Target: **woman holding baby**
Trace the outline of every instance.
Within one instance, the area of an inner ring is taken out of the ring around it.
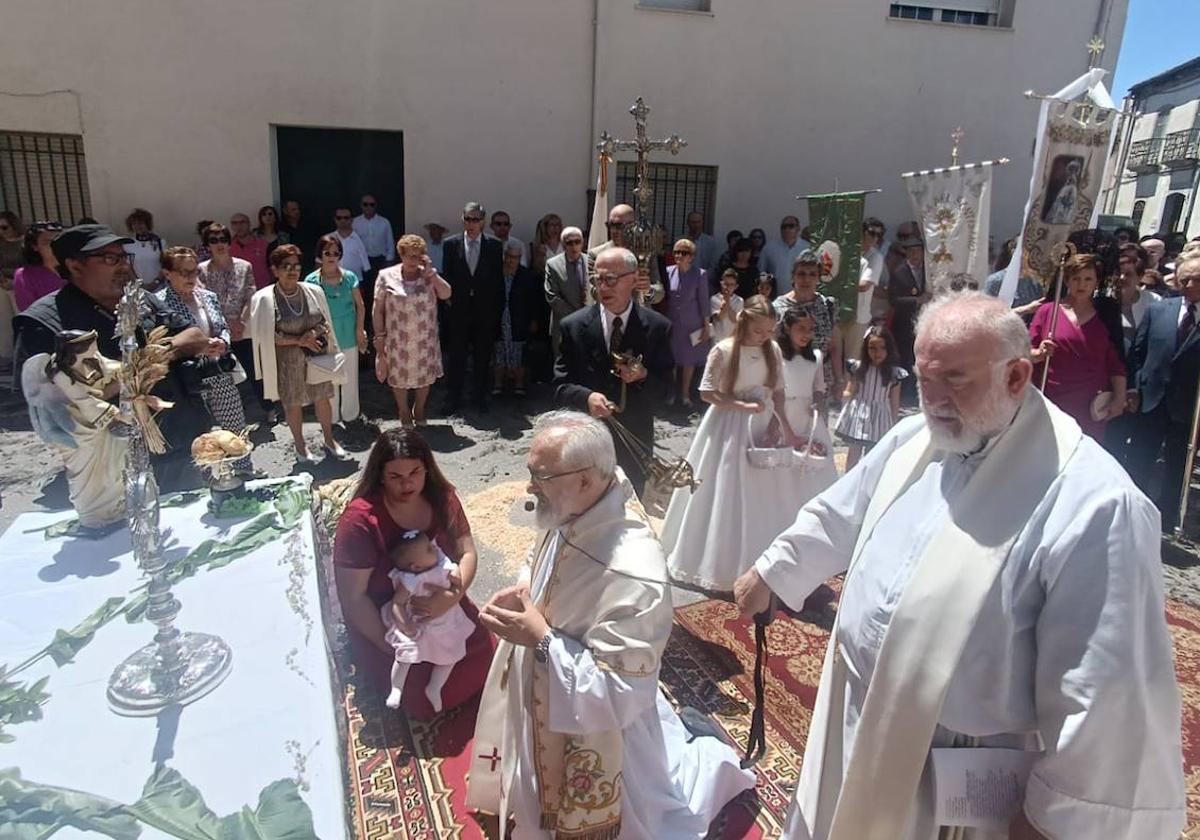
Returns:
[[[477,552],[465,512],[453,487],[442,474],[426,441],[413,429],[395,429],[381,435],[373,447],[354,497],[339,521],[334,546],[335,580],[357,667],[374,686],[386,693],[391,691],[391,675],[400,651],[394,644],[400,632],[418,640],[424,623],[440,625],[452,610],[462,611],[475,629],[463,644],[465,654],[453,667],[440,693],[441,708],[451,709],[474,697],[483,687],[495,644],[489,633],[478,623],[478,610],[465,594],[476,574]],[[405,672],[400,707],[413,718],[430,718],[439,710],[427,695],[431,674],[441,670],[436,663],[417,658]],[[419,531],[453,566],[448,573],[426,577],[424,586],[405,586],[395,572],[420,573],[422,564],[404,560],[401,543],[412,539],[411,531]]]

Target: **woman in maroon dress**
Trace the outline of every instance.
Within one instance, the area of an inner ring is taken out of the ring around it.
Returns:
[[[1095,296],[1098,285],[1099,261],[1093,254],[1079,254],[1069,260],[1063,270],[1066,290],[1059,305],[1047,301],[1037,311],[1030,326],[1032,358],[1035,363],[1034,381],[1041,382],[1043,363],[1050,366],[1043,394],[1061,409],[1075,419],[1085,433],[1102,443],[1107,422],[1123,413],[1126,399],[1126,369],[1109,328],[1097,312]],[[1110,402],[1098,421],[1092,417],[1092,404],[1098,394],[1111,392]],[[1054,324],[1055,308],[1059,314]]]
[[[380,607],[393,597],[388,552],[406,530],[422,530],[458,565],[459,585],[443,593],[410,600],[414,614],[437,617],[460,604],[477,629],[467,642],[465,659],[456,664],[442,692],[443,709],[455,708],[474,697],[484,686],[495,642],[478,621],[478,610],[465,594],[476,573],[477,553],[465,512],[455,491],[438,468],[428,445],[414,429],[397,429],[382,434],[373,447],[354,497],[339,521],[334,544],[335,581],[357,668],[376,688],[387,691],[393,655],[380,614]],[[424,692],[431,668],[426,662],[410,668],[400,706],[409,716],[425,720],[435,714]]]

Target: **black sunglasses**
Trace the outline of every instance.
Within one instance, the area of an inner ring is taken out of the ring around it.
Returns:
[[[205,241],[209,244],[228,244],[231,242],[231,238],[227,235],[215,235],[210,237]]]

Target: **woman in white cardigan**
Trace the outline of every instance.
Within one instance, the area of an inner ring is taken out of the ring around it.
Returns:
[[[312,403],[321,427],[326,451],[334,457],[345,458],[347,453],[332,436],[332,400],[336,375],[309,363],[310,358],[320,356],[325,363],[339,351],[327,300],[320,286],[300,282],[302,274],[301,251],[291,244],[277,247],[269,257],[275,283],[256,292],[251,301],[250,334],[253,343],[255,374],[263,381],[264,399],[279,401],[283,406],[287,423],[292,433],[298,460],[302,462],[314,461],[303,436],[303,406]]]

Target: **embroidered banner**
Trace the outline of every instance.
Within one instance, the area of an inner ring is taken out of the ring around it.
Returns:
[[[822,276],[821,293],[835,297],[839,304],[839,321],[846,322],[854,320],[857,307],[857,286],[860,270],[862,227],[865,199],[865,192],[808,196],[810,241],[819,244],[830,241],[836,244],[839,258],[826,261],[827,268],[833,269],[830,276]],[[790,279],[784,285],[790,285]]]
[[[1104,69],[1094,68],[1041,103],[1029,196],[1017,251],[1006,272],[1000,295],[1002,299],[1012,302],[1020,276],[1034,277],[1045,287],[1052,285],[1056,269],[1054,251],[1073,232],[1091,227],[1097,212],[1096,202],[1111,149],[1117,111],[1103,82]]]
[[[906,185],[920,224],[925,245],[925,269],[929,290],[932,294],[967,288],[982,289],[988,273],[988,241],[990,221],[991,162],[904,174]]]

